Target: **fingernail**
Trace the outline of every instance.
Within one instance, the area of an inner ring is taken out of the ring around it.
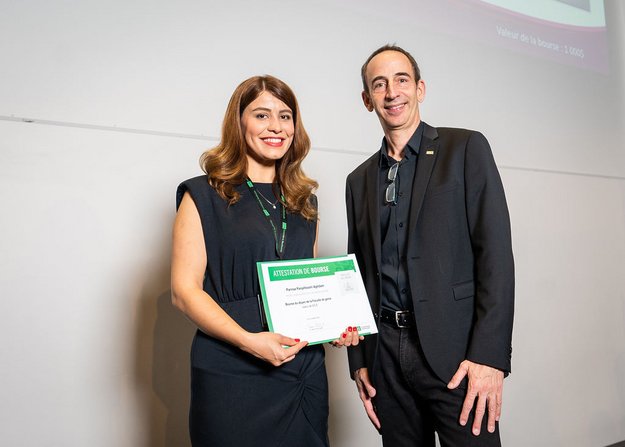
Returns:
[[[298,338],[296,338],[294,339],[296,343],[300,342],[300,339]]]
[[[347,329],[350,333],[351,331],[352,333],[353,329],[352,327],[348,327]]]
[[[346,335],[348,334],[344,333],[342,335],[343,338],[346,338]]]
[[[473,434],[475,435],[479,435],[479,431],[480,432],[478,428],[474,428],[473,430]]]
[[[460,423],[462,426],[466,425],[466,421],[467,422],[465,419],[461,419],[460,422]]]

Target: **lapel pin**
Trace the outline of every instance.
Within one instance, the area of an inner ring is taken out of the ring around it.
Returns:
[[[432,150],[427,150],[426,153],[426,155],[433,155],[434,153],[434,151]]]

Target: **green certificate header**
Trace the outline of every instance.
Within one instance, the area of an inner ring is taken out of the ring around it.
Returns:
[[[293,265],[286,267],[269,267],[268,272],[270,281],[274,281],[300,279],[309,277],[328,276],[333,275],[338,272],[347,271],[356,271],[356,270],[353,260],[345,260],[341,261]]]

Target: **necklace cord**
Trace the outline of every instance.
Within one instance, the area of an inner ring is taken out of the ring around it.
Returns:
[[[282,259],[285,250],[286,236],[287,231],[286,208],[283,204],[281,207],[281,235],[278,239],[278,231],[269,212],[265,207],[260,198],[261,196],[270,204],[275,208],[273,204],[257,190],[251,179],[247,178],[246,183],[248,187],[255,197],[262,213],[271,226],[273,233],[275,243],[276,253],[279,258]],[[281,192],[280,197],[283,203],[286,203],[283,195]],[[279,203],[277,199],[276,204]]]

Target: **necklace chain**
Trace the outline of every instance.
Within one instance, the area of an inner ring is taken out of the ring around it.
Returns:
[[[277,204],[279,200],[278,198],[275,202],[272,202],[264,196],[260,190],[256,189],[256,191],[267,203],[273,207],[273,209],[276,209]]]

